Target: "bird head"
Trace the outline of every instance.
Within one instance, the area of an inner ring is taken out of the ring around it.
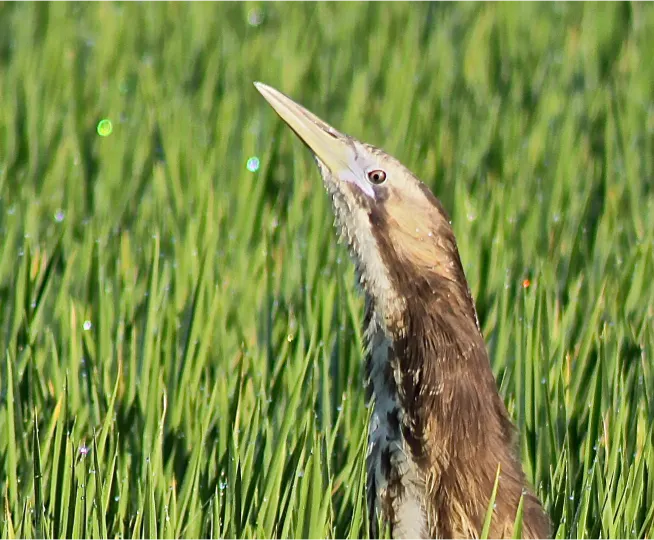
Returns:
[[[288,97],[268,85],[258,82],[254,85],[276,112],[313,153],[327,191],[331,196],[336,225],[341,237],[347,244],[362,285],[389,327],[402,328],[407,309],[430,305],[440,300],[457,316],[463,316],[478,326],[476,315],[464,275],[449,218],[441,204],[424,183],[396,159],[379,149],[340,132]]]

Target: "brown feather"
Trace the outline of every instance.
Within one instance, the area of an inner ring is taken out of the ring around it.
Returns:
[[[409,213],[404,205],[394,212],[388,205],[373,207],[370,217],[379,247],[394,286],[406,302],[407,308],[389,329],[392,333],[394,353],[399,361],[400,380],[396,381],[399,400],[404,410],[402,434],[418,467],[427,478],[428,501],[426,507],[431,537],[473,537],[479,535],[494,484],[497,466],[502,468],[490,535],[495,538],[511,535],[520,497],[524,493],[523,536],[528,537],[546,537],[549,533],[549,522],[535,496],[528,489],[514,445],[514,429],[496,386],[453,234],[446,215],[432,195],[428,200],[436,202],[429,213],[415,207]],[[438,241],[426,243],[419,227],[431,229]]]

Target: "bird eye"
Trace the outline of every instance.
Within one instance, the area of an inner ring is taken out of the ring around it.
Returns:
[[[368,172],[368,178],[370,182],[376,185],[379,185],[385,182],[386,178],[386,173],[382,170],[375,170]]]

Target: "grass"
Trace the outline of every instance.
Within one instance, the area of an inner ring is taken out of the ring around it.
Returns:
[[[502,395],[517,425],[525,470],[551,515],[556,537],[654,537],[654,281],[654,62],[654,10],[647,4],[367,4],[1,3],[0,16],[0,343],[1,537],[361,537],[368,534],[363,503],[366,418],[361,381],[361,301],[344,248],[335,246],[330,209],[311,157],[252,87],[254,79],[274,85],[341,129],[393,153],[433,188],[450,212]],[[254,173],[245,166],[251,156],[260,160]]]

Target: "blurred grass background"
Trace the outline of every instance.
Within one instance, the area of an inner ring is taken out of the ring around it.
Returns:
[[[252,87],[254,79],[274,85],[343,131],[388,150],[426,181],[449,209],[502,394],[517,425],[525,470],[551,515],[556,537],[654,537],[654,367],[654,184],[654,12],[650,4],[308,3],[0,3],[0,8],[0,337],[0,453],[1,533],[3,537],[362,537],[368,533],[363,505],[366,411],[361,384],[361,302],[345,250],[335,245],[330,208],[311,157]]]

